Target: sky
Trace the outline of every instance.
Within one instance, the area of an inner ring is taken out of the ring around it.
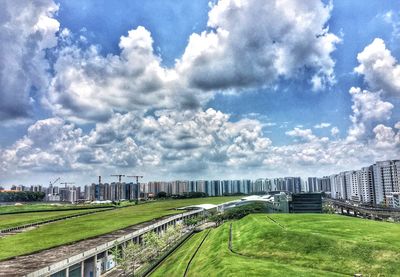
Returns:
[[[170,0],[135,1],[78,0],[46,0],[24,1],[6,0],[0,3],[0,186],[46,184],[59,177],[64,181],[83,185],[95,182],[100,174],[107,182],[116,181],[110,174],[145,175],[144,180],[211,179],[260,178],[286,176],[322,176],[360,168],[381,160],[400,158],[400,3],[389,0],[335,0],[331,1],[257,0],[182,1]]]

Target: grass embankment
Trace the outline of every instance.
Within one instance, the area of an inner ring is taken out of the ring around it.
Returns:
[[[38,212],[23,213],[15,214],[6,214],[0,215],[0,230],[24,225],[27,224],[41,222],[53,219],[61,218],[66,216],[77,215],[84,213],[99,211],[105,210],[103,209],[79,209],[64,211],[60,211]]]
[[[202,198],[178,200],[162,200],[140,205],[123,208],[79,217],[44,225],[39,228],[10,236],[1,239],[0,248],[0,260],[2,260],[16,256],[30,253],[73,242],[107,233],[162,216],[184,212],[175,210],[174,208],[197,204],[202,204],[206,203],[215,204],[230,201],[241,197],[210,197],[208,198]]]
[[[80,205],[74,204],[56,204],[30,203],[28,204],[24,204],[19,206],[13,205],[4,205],[0,206],[0,214],[17,213],[34,212],[41,211],[64,210],[70,210],[74,209],[78,210],[81,209],[102,208],[109,207],[115,207],[111,204],[78,204]]]
[[[229,223],[224,224],[211,232],[193,260],[189,268],[188,276],[338,276],[352,276],[356,273],[361,273],[365,276],[400,276],[400,224],[386,223],[333,215],[289,214],[281,215],[273,214],[269,216],[281,225],[274,223],[265,214],[249,215],[238,221],[233,222],[233,253],[228,249]],[[185,265],[193,252],[191,246],[196,245],[200,234],[188,241],[174,253],[154,272],[153,276],[183,276]]]
[[[193,254],[196,250],[207,233],[208,232],[202,232],[200,233],[196,233],[186,242],[176,250],[168,257],[164,260],[160,267],[155,270],[151,276],[183,276],[187,266]],[[164,266],[166,265],[174,265],[172,266]]]

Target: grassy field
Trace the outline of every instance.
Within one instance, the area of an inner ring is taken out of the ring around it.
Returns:
[[[81,205],[73,204],[58,204],[38,203],[31,203],[27,204],[24,204],[19,206],[13,205],[1,205],[0,208],[0,215],[6,213],[17,213],[24,212],[47,211],[56,210],[71,209],[81,209],[92,208],[109,207],[113,207],[113,205],[109,204],[79,204]]]
[[[229,222],[216,229],[212,230],[193,260],[189,268],[188,276],[352,276],[356,273],[361,273],[365,276],[400,276],[400,224],[385,223],[335,215],[270,214],[269,216],[281,224],[284,228],[273,222],[265,214],[249,215],[241,220],[233,222],[233,253],[228,248]],[[183,276],[187,264],[194,250],[199,244],[204,232],[194,236],[165,260],[163,264],[151,276]]]
[[[34,223],[63,217],[73,215],[77,215],[82,213],[86,213],[94,211],[104,210],[104,208],[100,209],[90,209],[71,210],[65,211],[33,212],[29,213],[11,214],[6,214],[0,215],[0,230],[13,227],[20,226],[26,224]]]
[[[159,217],[180,212],[173,208],[182,207],[189,205],[207,203],[214,204],[226,202],[241,197],[210,197],[208,198],[203,198],[179,200],[163,200],[104,212],[75,218],[44,225],[39,228],[7,237],[1,239],[0,248],[0,260],[10,258],[14,256],[26,254],[80,240],[107,233]]]

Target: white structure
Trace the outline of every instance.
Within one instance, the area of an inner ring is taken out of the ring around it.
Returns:
[[[399,186],[400,170],[400,160],[390,160],[388,161],[380,161],[376,162],[373,166],[374,181],[376,201],[376,204],[387,204],[386,197],[392,193],[396,192],[400,192]]]
[[[386,199],[388,207],[393,208],[400,208],[400,193],[398,192],[393,192],[395,193],[391,193],[387,195],[386,194]]]
[[[372,166],[368,167],[363,167],[361,170],[357,171],[360,190],[360,201],[366,203],[374,204],[375,202],[374,186],[373,179],[373,175]]]

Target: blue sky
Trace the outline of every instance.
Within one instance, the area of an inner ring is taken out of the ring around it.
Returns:
[[[266,122],[278,123],[274,126],[270,126],[264,129],[276,143],[281,144],[290,142],[290,138],[285,135],[285,129],[278,127],[287,122],[288,127],[302,125],[309,128],[321,122],[329,122],[343,130],[347,129],[350,124],[348,117],[351,111],[351,98],[348,91],[351,86],[362,85],[362,79],[352,73],[357,64],[356,55],[377,36],[384,39],[392,50],[396,45],[396,41],[391,39],[392,35],[392,27],[381,17],[390,10],[399,11],[399,5],[394,1],[333,1],[333,9],[328,24],[331,32],[343,36],[343,42],[337,46],[337,50],[332,55],[336,61],[335,72],[338,80],[336,85],[315,93],[301,93],[310,89],[309,84],[298,82],[281,82],[279,91],[269,88],[265,89],[255,88],[251,94],[230,95],[220,94],[210,101],[207,106],[232,114],[233,119],[239,119],[251,113],[259,113]],[[101,46],[101,53],[105,55],[110,53],[119,54],[118,42],[121,35],[126,35],[127,31],[138,26],[143,26],[151,32],[157,54],[162,58],[162,64],[171,68],[184,51],[189,37],[193,32],[199,33],[207,28],[209,6],[207,1],[120,1],[116,2],[104,1],[59,1],[60,5],[58,17],[63,26],[78,34],[84,27],[90,42]],[[393,56],[398,56],[398,51],[392,51]],[[320,134],[327,134],[327,130],[323,130]]]
[[[52,174],[76,179],[83,172],[90,172],[87,182],[95,175],[127,170],[144,172],[149,179],[265,177],[283,175],[331,174],[338,170],[351,169],[372,163],[378,159],[399,157],[400,93],[397,78],[400,68],[396,60],[400,58],[400,5],[395,1],[348,1],[344,0],[299,2],[289,1],[283,6],[277,1],[266,2],[260,1],[158,1],[63,1],[37,0],[24,7],[5,0],[0,23],[8,22],[10,27],[0,29],[3,46],[0,54],[4,61],[0,78],[1,114],[0,154],[4,162],[0,171],[0,183],[44,181]],[[390,74],[385,77],[375,65],[383,62]],[[22,24],[15,19],[23,12],[29,15]],[[290,168],[286,171],[280,168],[290,160]],[[5,52],[7,48],[19,50],[11,55]],[[348,93],[351,87],[360,88],[360,92]],[[350,149],[351,156],[340,153]],[[127,127],[116,128],[123,121]]]

